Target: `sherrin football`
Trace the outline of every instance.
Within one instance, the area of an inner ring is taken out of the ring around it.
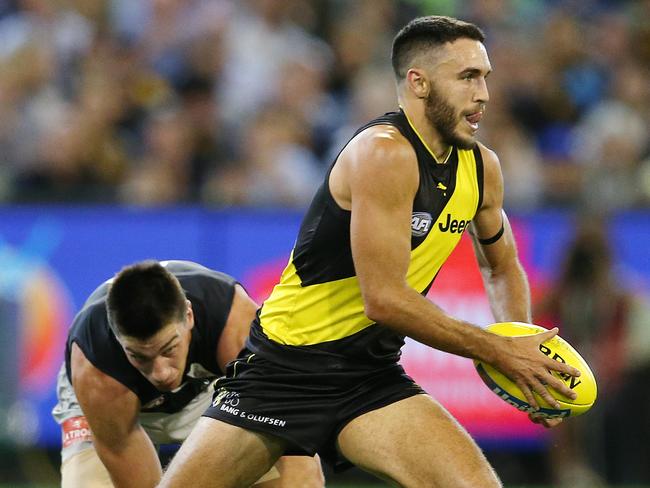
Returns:
[[[572,390],[576,393],[577,397],[573,400],[549,388],[550,393],[561,405],[560,409],[553,408],[535,392],[535,397],[540,407],[538,411],[534,410],[526,400],[521,390],[508,378],[490,365],[474,360],[475,367],[484,383],[499,397],[519,410],[529,413],[537,413],[540,417],[553,418],[560,418],[580,415],[588,411],[594,404],[597,394],[597,387],[595,378],[587,363],[581,356],[567,341],[557,335],[540,345],[541,352],[558,361],[566,363],[578,369],[581,374],[578,378],[555,371],[551,373],[563,381]],[[490,325],[485,329],[491,332],[503,336],[515,337],[532,335],[547,331],[547,329],[536,325],[517,322],[504,322]]]

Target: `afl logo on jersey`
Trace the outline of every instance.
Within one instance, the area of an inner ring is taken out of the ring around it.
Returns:
[[[423,212],[414,212],[412,215],[411,225],[412,231],[412,236],[417,237],[421,237],[427,234],[430,230],[432,221],[432,217],[429,213]]]

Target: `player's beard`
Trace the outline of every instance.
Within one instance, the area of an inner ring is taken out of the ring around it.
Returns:
[[[449,104],[435,87],[432,85],[430,91],[425,100],[425,115],[428,120],[441,137],[443,142],[448,145],[468,150],[474,148],[476,144],[476,140],[472,137],[464,137],[456,133],[456,129],[458,125],[460,118],[452,105]]]

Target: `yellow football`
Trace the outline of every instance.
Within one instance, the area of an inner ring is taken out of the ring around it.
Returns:
[[[552,374],[563,381],[567,386],[577,394],[576,399],[571,399],[561,394],[549,387],[550,394],[562,405],[560,409],[553,408],[544,400],[535,393],[535,397],[540,407],[540,411],[535,411],[526,400],[521,390],[508,378],[490,365],[476,360],[474,364],[483,382],[499,397],[519,410],[529,413],[536,413],[543,417],[550,418],[560,418],[580,415],[588,411],[593,405],[597,396],[597,387],[595,378],[588,364],[581,356],[567,341],[556,335],[551,339],[541,344],[539,349],[546,355],[560,362],[567,363],[582,372],[579,378],[553,371]],[[531,324],[516,322],[504,322],[490,325],[486,330],[502,336],[516,337],[532,335],[548,331],[545,328]]]

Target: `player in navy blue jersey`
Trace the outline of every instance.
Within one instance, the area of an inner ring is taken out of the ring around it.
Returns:
[[[68,335],[65,360],[58,378],[58,402],[52,414],[62,427],[62,487],[152,487],[160,480],[162,469],[156,449],[158,445],[182,442],[211,402],[214,382],[242,347],[258,306],[234,278],[188,261],[146,261],[129,266],[94,290],[76,317]],[[323,487],[323,477],[319,462],[315,457],[284,457],[255,483],[260,487]]]

